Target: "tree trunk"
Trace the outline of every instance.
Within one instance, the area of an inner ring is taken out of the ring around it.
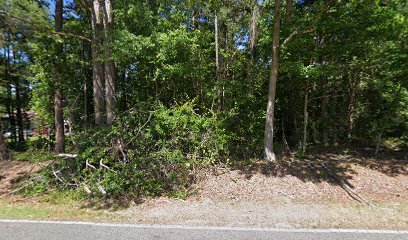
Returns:
[[[20,79],[18,76],[14,76],[15,93],[16,99],[16,117],[18,129],[18,134],[17,132],[18,138],[18,142],[22,143],[23,141],[24,143],[24,132],[23,119],[21,105],[20,83]],[[14,48],[13,51],[13,63],[15,64],[17,63],[16,58],[18,53]]]
[[[15,78],[15,85],[16,103],[16,114],[18,130],[18,141],[21,142],[19,143],[24,142],[24,132],[23,119],[21,105],[20,82],[19,84],[19,78]]]
[[[101,55],[102,51],[101,47],[103,43],[103,16],[101,0],[93,0],[92,4],[90,7],[92,18],[91,16],[92,24],[92,53],[93,75],[94,113],[95,123],[97,125],[102,125],[104,122],[105,109],[104,92],[105,87],[104,74],[104,67]]]
[[[276,88],[276,84],[278,76],[279,61],[279,57],[280,43],[279,39],[280,33],[280,22],[281,18],[280,11],[280,7],[281,3],[280,0],[276,0],[275,3],[274,24],[273,31],[273,54],[271,70],[269,84],[269,88],[267,108],[266,121],[265,125],[264,146],[264,156],[267,161],[276,161],[275,155],[273,149],[274,125],[274,112],[275,104]]]
[[[87,87],[88,83],[87,85],[88,80],[86,75],[84,71],[84,69],[83,68],[84,82],[84,122],[86,126],[88,122],[88,95],[87,93],[88,89]]]
[[[111,47],[112,43],[113,23],[112,4],[111,0],[103,0],[103,12],[104,20],[103,18],[104,34],[104,63],[105,85],[106,111],[107,117],[106,121],[108,125],[112,124],[114,120],[115,98],[115,72],[114,63],[111,57]]]
[[[322,141],[325,147],[326,146],[328,145],[328,123],[327,125],[328,117],[328,107],[327,109],[328,103],[328,84],[326,76],[321,78],[322,90],[322,94],[321,113],[321,118],[322,124],[321,122],[322,140]]]
[[[12,138],[15,143],[16,141],[16,125],[14,115],[14,107],[12,93],[12,83],[13,85],[12,79],[9,73],[10,71],[10,65],[9,67],[10,61],[10,49],[9,45],[6,45],[5,49],[6,55],[5,73],[6,85],[6,89],[7,95],[6,99],[7,103],[7,111],[9,118],[9,126],[12,134]],[[10,42],[10,35],[8,35],[8,39]]]
[[[258,2],[257,0],[253,0],[252,5],[252,14],[251,18],[250,35],[250,44],[251,60],[253,61],[255,60],[256,52],[256,45],[258,28],[257,27],[258,21],[257,16],[258,18]]]
[[[88,86],[92,86],[92,74],[86,66],[86,64],[82,65],[82,70],[84,89],[83,93],[84,105],[84,113],[83,117],[84,121],[84,125],[86,126],[90,123],[88,121],[90,120],[89,115],[89,111],[92,107],[92,101],[90,101],[89,96],[93,96],[88,91],[92,89]],[[88,45],[88,43],[83,43],[82,50],[82,60],[83,62],[87,62],[92,59],[92,50],[91,45]]]
[[[290,24],[292,23],[293,15],[293,0],[286,0],[286,10],[288,23]]]
[[[303,156],[306,152],[307,146],[307,137],[308,119],[308,95],[309,91],[308,88],[308,84],[306,84],[306,89],[304,101],[304,122],[303,133],[302,150],[302,151]]]
[[[57,153],[61,153],[65,152],[65,141],[64,128],[63,105],[63,99],[62,82],[60,72],[61,62],[57,62],[55,68],[55,85],[56,87],[54,95],[54,103],[55,125],[55,147],[54,151]],[[63,0],[56,0],[55,11],[55,28],[56,32],[61,32],[63,25]],[[56,44],[56,49],[55,53],[59,60],[63,52],[63,46],[60,42]]]
[[[2,121],[0,118],[0,161],[7,160],[9,159],[10,155],[4,140],[3,133]]]
[[[355,104],[356,92],[356,84],[353,82],[352,77],[351,75],[349,81],[350,90],[351,90],[349,102],[348,107],[348,120],[347,118],[348,126],[348,136],[350,142],[352,138],[352,134],[354,126],[354,120],[356,108]]]
[[[330,115],[332,116],[336,116],[337,112],[336,109],[337,101],[337,97],[335,93],[333,93],[334,96],[332,97],[330,105],[331,106],[330,111]],[[337,137],[339,133],[338,131],[333,131],[333,133],[331,135],[331,139],[333,143],[334,146],[337,146],[338,144],[338,137]],[[335,128],[338,126],[334,125]],[[336,123],[338,122],[336,121],[335,121]]]
[[[215,47],[216,57],[215,61],[216,67],[217,93],[217,110],[220,111],[221,111],[222,101],[222,90],[220,74],[219,63],[219,37],[218,22],[218,18],[216,10],[215,12],[215,16],[214,20],[215,28]]]

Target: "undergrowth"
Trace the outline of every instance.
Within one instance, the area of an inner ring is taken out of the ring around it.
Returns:
[[[77,158],[59,159],[43,170],[30,178],[31,184],[27,185],[21,192],[26,195],[33,195],[50,192],[50,189],[61,191],[79,190],[82,195],[87,194],[89,199],[124,199],[132,200],[145,196],[156,196],[165,194],[177,198],[184,199],[192,193],[189,189],[190,185],[195,182],[197,173],[201,168],[223,161],[228,152],[228,136],[223,128],[223,122],[218,119],[216,115],[209,112],[199,112],[195,110],[193,101],[183,104],[178,104],[169,108],[162,105],[150,110],[140,109],[130,112],[125,116],[118,116],[113,126],[95,127],[77,134],[75,141],[77,145]]]

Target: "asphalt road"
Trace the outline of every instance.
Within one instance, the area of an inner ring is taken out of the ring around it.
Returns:
[[[195,240],[220,240],[225,239],[244,240],[272,240],[276,239],[283,240],[334,240],[341,239],[362,240],[366,239],[373,240],[408,240],[408,231],[366,230],[327,229],[329,230],[299,229],[248,228],[210,227],[201,226],[199,227],[189,226],[159,225],[143,225],[121,224],[79,222],[28,221],[30,220],[0,220],[0,240],[58,240],[62,239],[73,240],[99,240],[106,239],[111,240],[122,239],[155,240],[159,239],[174,240],[194,239]]]

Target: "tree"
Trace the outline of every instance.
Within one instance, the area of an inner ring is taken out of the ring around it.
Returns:
[[[90,9],[92,26],[92,58],[93,80],[93,90],[94,110],[94,114],[95,124],[98,125],[104,124],[106,122],[104,119],[106,111],[105,106],[105,85],[103,57],[102,53],[103,49],[104,22],[103,9],[104,4],[102,4],[102,0],[92,0],[89,5]]]
[[[61,66],[62,62],[60,60],[62,56],[63,52],[63,47],[62,43],[56,43],[55,52],[57,59],[58,59],[55,65],[55,70],[54,74],[55,78],[55,85],[54,104],[55,126],[56,131],[55,132],[55,149],[54,149],[56,153],[61,153],[65,152],[65,140],[64,127],[63,104],[62,79],[60,74],[61,70]],[[63,0],[56,0],[55,11],[55,32],[62,32],[63,22]]]
[[[259,8],[257,0],[252,0],[252,7],[251,20],[249,38],[249,47],[251,55],[251,60],[253,61],[255,60],[256,52],[256,44],[258,32],[258,8]]]
[[[267,109],[266,118],[264,140],[264,158],[268,161],[275,161],[276,159],[275,154],[273,149],[274,127],[274,115],[275,107],[276,87],[277,77],[278,79],[279,62],[280,40],[279,41],[280,33],[280,23],[281,19],[280,8],[280,0],[275,1],[274,13],[273,36],[273,50],[272,63],[269,82],[268,95]]]
[[[220,72],[219,50],[219,27],[218,20],[217,9],[214,14],[215,35],[215,57],[216,74],[217,94],[217,110],[220,111],[221,111],[222,107],[222,88]]]
[[[3,126],[1,118],[0,120],[0,161],[7,160],[8,160],[10,156],[9,155],[9,150],[8,150],[4,140],[3,133]]]
[[[111,0],[92,0],[86,3],[91,14],[92,36],[93,81],[95,124],[100,125],[106,123],[109,125],[113,124],[115,105],[115,95],[116,91],[115,82],[115,66],[112,57],[112,50],[111,50],[113,42],[112,38],[113,30],[113,19],[112,4]]]
[[[104,66],[105,80],[105,84],[106,92],[105,90],[106,102],[106,113],[107,117],[106,121],[108,125],[112,124],[114,120],[115,100],[115,70],[114,63],[112,58],[111,49],[113,43],[112,39],[113,29],[113,21],[112,4],[111,0],[103,0],[103,13],[104,19],[103,17],[104,35]]]

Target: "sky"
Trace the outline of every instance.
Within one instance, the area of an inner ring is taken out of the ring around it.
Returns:
[[[55,0],[46,0],[44,1],[48,4],[49,8],[48,6],[48,12],[53,15],[55,11]],[[63,0],[64,4],[64,5],[69,4],[74,2],[74,0]]]

